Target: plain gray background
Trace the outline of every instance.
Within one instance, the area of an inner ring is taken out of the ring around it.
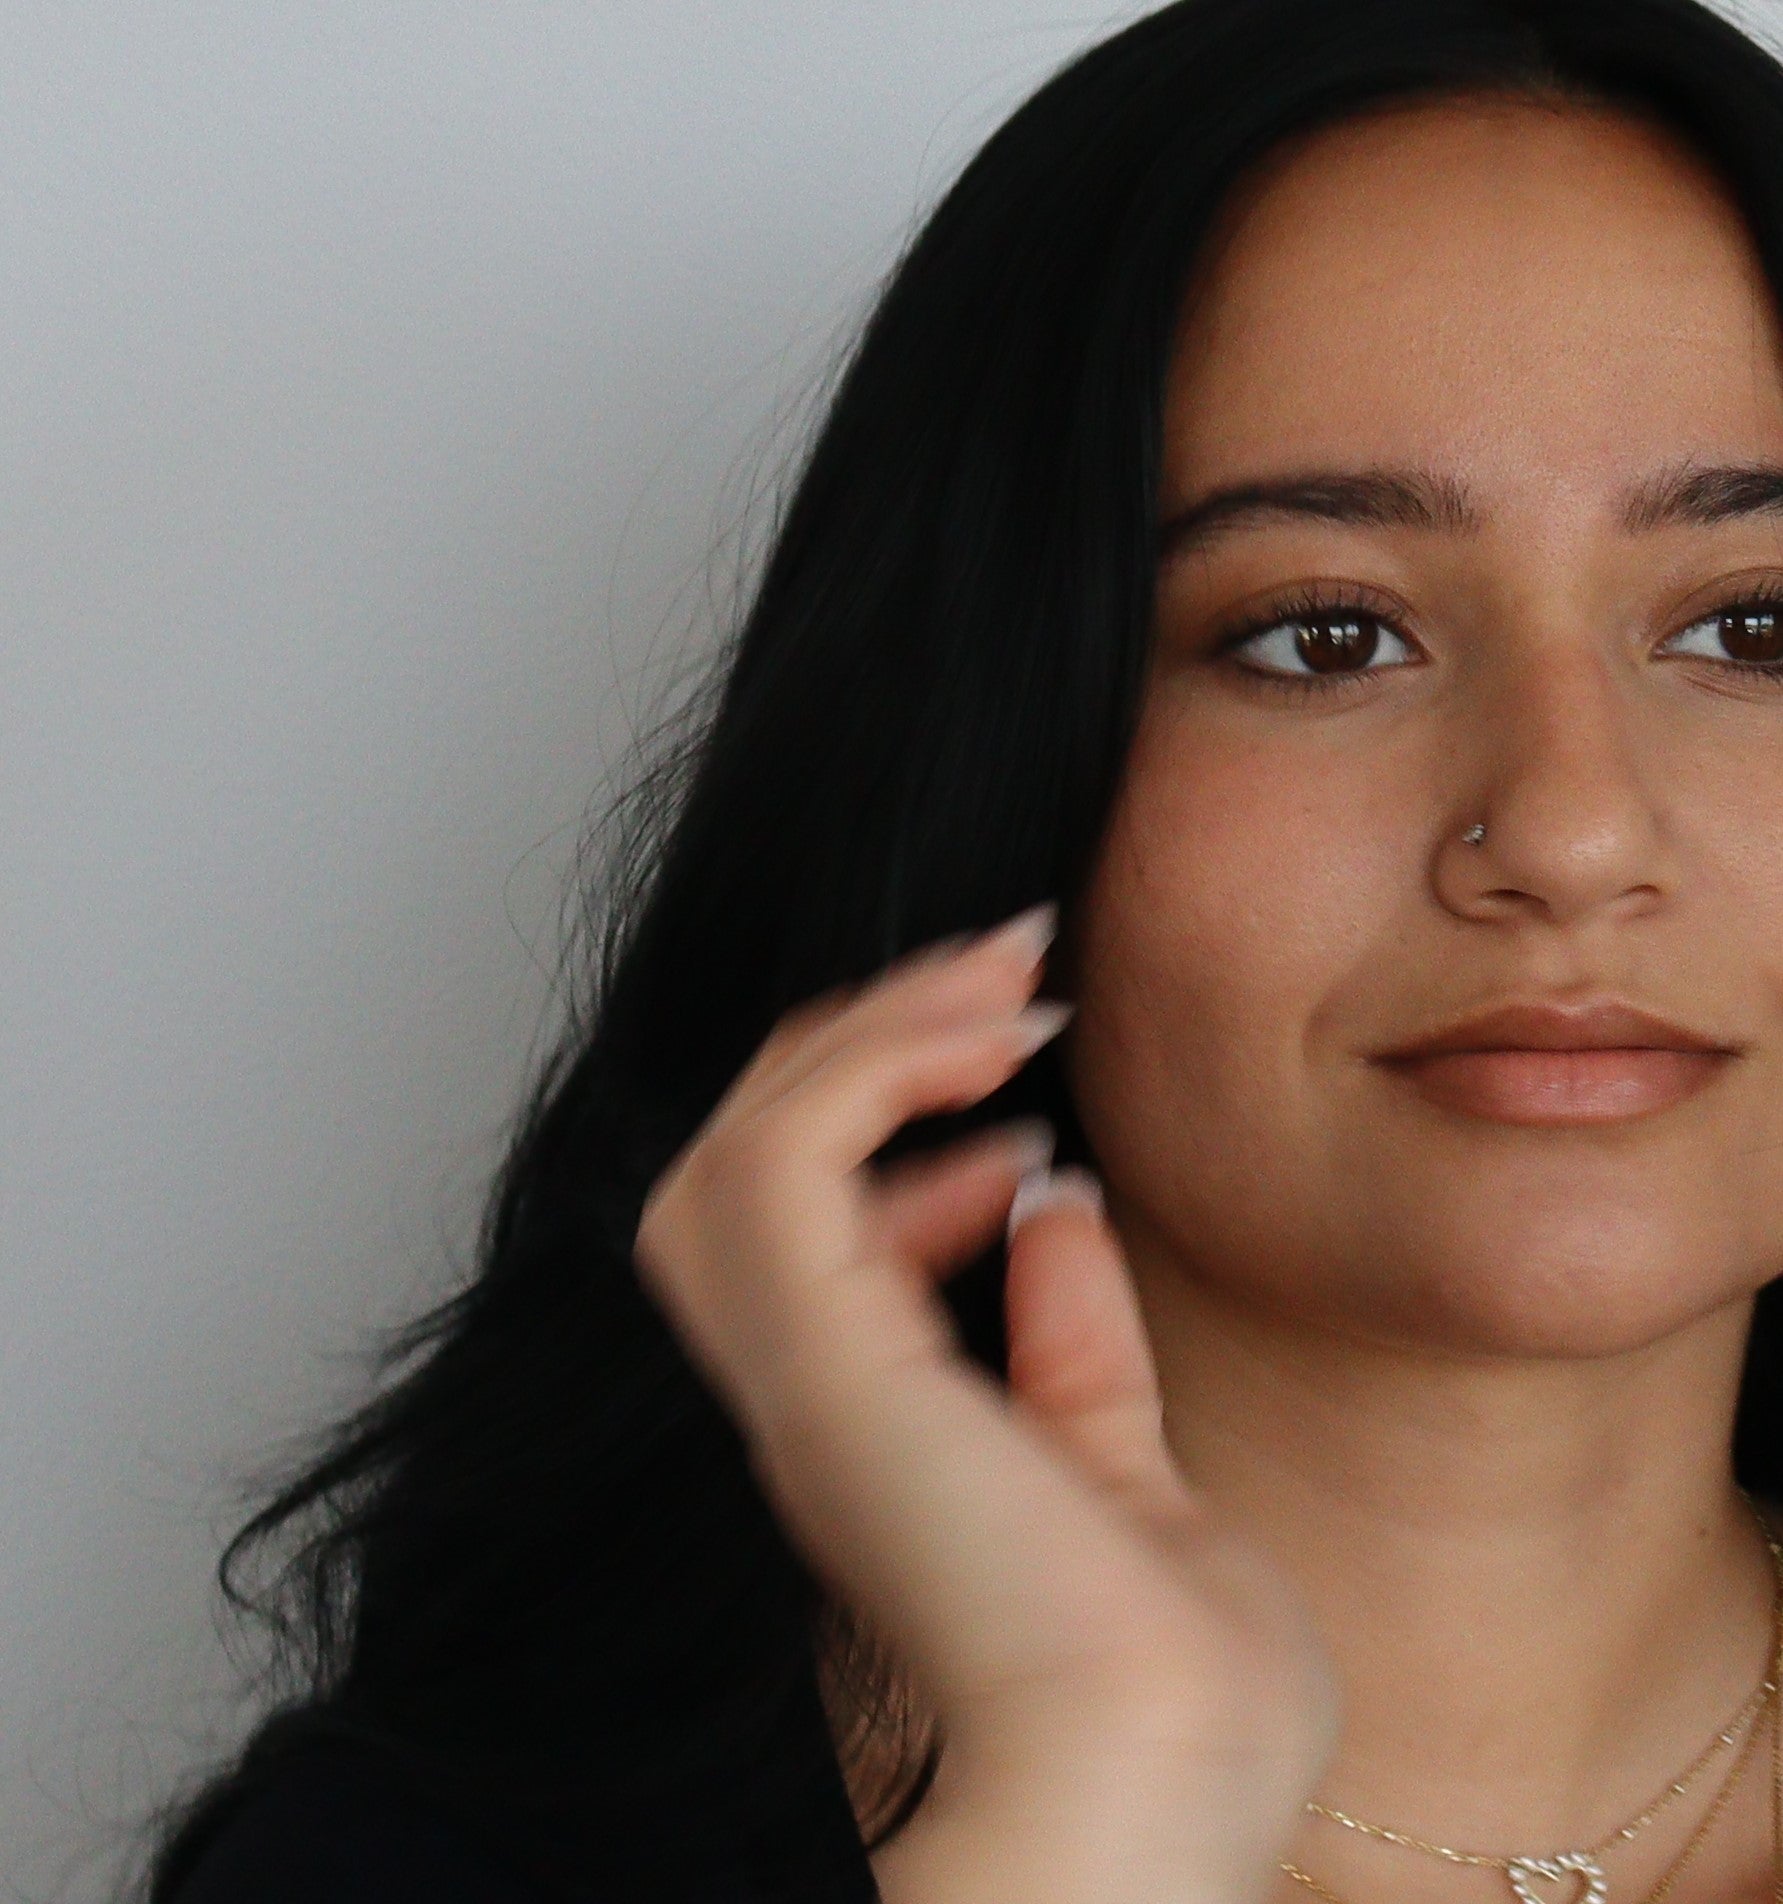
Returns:
[[[1051,0],[383,0],[134,6],[0,4],[0,946],[0,1896],[103,1900],[145,1807],[243,1721],[213,1623],[210,1574],[242,1481],[360,1392],[369,1333],[442,1295],[462,1268],[501,1128],[557,1012],[549,979],[577,835],[662,683],[701,646],[813,390],[914,221],[964,157],[1061,58],[1141,7]],[[1779,38],[1783,0],[1745,10]]]

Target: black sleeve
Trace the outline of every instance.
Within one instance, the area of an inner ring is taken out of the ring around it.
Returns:
[[[541,1893],[507,1866],[498,1850],[460,1829],[446,1812],[347,1763],[318,1758],[284,1767],[271,1782],[242,1801],[175,1894],[173,1904],[547,1904]]]

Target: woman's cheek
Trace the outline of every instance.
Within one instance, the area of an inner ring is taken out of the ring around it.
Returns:
[[[1385,812],[1369,818],[1364,810],[1384,802],[1379,784],[1348,785],[1357,763],[1310,745],[1261,747],[1254,736],[1234,736],[1165,702],[1141,724],[1087,895],[1082,936],[1082,984],[1122,1018],[1178,1020],[1180,1006],[1216,1016],[1224,1037],[1272,1044],[1302,1025],[1404,908],[1406,867]]]
[[[1406,940],[1406,907],[1416,888],[1415,843],[1395,840],[1391,818],[1359,819],[1360,807],[1383,798],[1380,787],[1347,785],[1346,765],[1313,745],[1261,749],[1254,735],[1236,740],[1209,723],[1154,715],[1142,726],[1081,912],[1076,1012],[1067,1048],[1081,1120],[1114,1187],[1177,1200],[1248,1203],[1258,1183],[1306,1172],[1329,1131],[1333,1085],[1365,1023],[1377,1024]]]

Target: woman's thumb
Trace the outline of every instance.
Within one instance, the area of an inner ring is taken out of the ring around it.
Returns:
[[[1106,1216],[1099,1183],[1087,1169],[1040,1167],[1023,1178],[1009,1213],[1005,1305],[1010,1387],[1021,1406],[1061,1446],[1098,1488],[1162,1527],[1179,1520],[1189,1503],[1162,1434],[1160,1396],[1153,1357],[1125,1259]]]

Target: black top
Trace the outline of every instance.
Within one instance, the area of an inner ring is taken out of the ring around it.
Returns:
[[[174,1894],[173,1904],[646,1904],[785,1904],[738,1862],[690,1852],[696,1834],[670,1823],[622,1845],[616,1832],[610,1856],[577,1857],[567,1874],[555,1861],[550,1875],[534,1860],[532,1843],[422,1789],[379,1757],[338,1744],[299,1752],[282,1761],[232,1812]],[[834,1884],[822,1881],[823,1904],[877,1904],[870,1866],[850,1816],[822,1834]]]
[[[177,1904],[381,1904],[546,1904],[542,1894],[476,1833],[438,1808],[379,1775],[374,1766],[346,1755],[314,1753],[287,1764],[233,1813],[176,1896]]]

